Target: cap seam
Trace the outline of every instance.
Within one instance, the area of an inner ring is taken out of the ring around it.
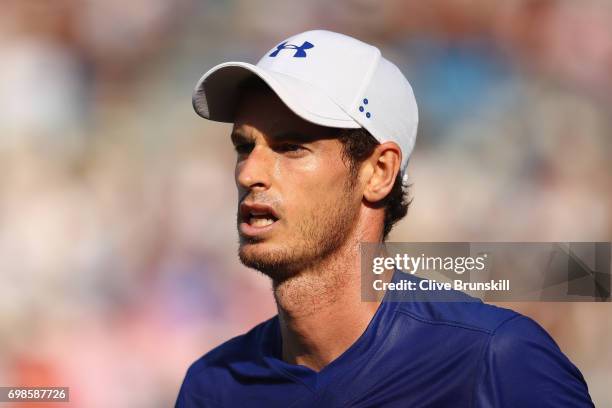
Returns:
[[[353,122],[358,122],[343,108],[341,104],[337,102],[334,98],[327,93],[323,91],[321,91],[319,87],[301,78],[298,78],[292,75],[274,70],[266,68],[258,67],[264,71],[272,72],[279,75],[285,76],[290,78],[304,83],[314,88],[326,97],[328,98],[347,115],[351,119],[341,119],[333,117],[325,116],[315,113],[306,108],[302,106],[301,107],[310,114],[322,118],[329,119],[346,122],[348,123]],[[283,85],[279,84],[285,92],[289,92]]]
[[[366,74],[365,79],[361,85],[353,100],[351,102],[350,107],[351,111],[356,104],[356,103],[363,95],[365,91],[370,83],[378,65],[380,63],[381,55],[382,55],[380,51],[377,47],[373,47],[375,51],[375,57],[373,62],[369,68]],[[349,114],[349,116],[353,116]]]

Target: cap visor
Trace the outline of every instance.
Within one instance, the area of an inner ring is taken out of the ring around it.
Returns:
[[[357,128],[362,127],[356,122],[329,97],[311,85],[299,79],[277,72],[263,69],[252,64],[241,62],[227,62],[214,67],[204,74],[196,86],[193,96],[193,107],[200,116],[215,121],[233,123],[236,106],[240,98],[239,84],[251,76],[256,76],[263,80],[276,94],[290,110],[300,117],[307,121],[323,126],[345,128]]]

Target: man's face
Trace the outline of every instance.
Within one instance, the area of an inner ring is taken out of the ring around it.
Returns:
[[[362,197],[353,187],[353,179],[348,166],[342,156],[343,148],[337,137],[339,129],[322,127],[303,120],[290,111],[274,93],[263,91],[246,91],[237,112],[232,138],[237,154],[235,174],[239,197],[237,222],[240,239],[239,257],[245,265],[259,270],[271,277],[275,282],[281,282],[330,255],[344,243],[354,227]]]

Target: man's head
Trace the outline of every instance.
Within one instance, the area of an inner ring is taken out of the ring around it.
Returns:
[[[399,147],[393,141],[381,144],[363,129],[340,129],[316,125],[298,117],[261,81],[253,79],[242,85],[232,136],[237,155],[235,176],[239,195],[238,228],[240,237],[240,258],[246,265],[262,271],[278,282],[331,256],[348,241],[356,241],[367,236],[369,240],[379,240],[389,232],[393,223],[405,215],[408,206],[399,173],[401,154]]]
[[[341,34],[323,30],[314,30],[295,35],[273,47],[254,65],[243,62],[230,62],[217,65],[204,74],[194,90],[193,105],[198,114],[210,120],[234,123],[233,140],[237,148],[236,180],[240,195],[239,228],[241,239],[240,256],[244,263],[266,272],[278,280],[331,256],[346,243],[379,241],[386,236],[395,222],[405,215],[407,208],[401,181],[414,145],[418,120],[417,106],[411,86],[398,68],[382,56],[378,48]]]

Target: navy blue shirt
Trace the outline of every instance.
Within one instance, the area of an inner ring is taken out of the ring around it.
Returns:
[[[281,339],[278,316],[257,326],[247,333],[232,339],[211,351],[195,362],[188,370],[176,402],[176,408],[215,407],[411,407],[521,407],[593,407],[583,376],[561,351],[552,338],[534,321],[513,311],[486,304],[464,294],[466,302],[397,302],[385,297],[366,330],[350,348],[318,373],[302,365],[288,364],[282,360]]]

